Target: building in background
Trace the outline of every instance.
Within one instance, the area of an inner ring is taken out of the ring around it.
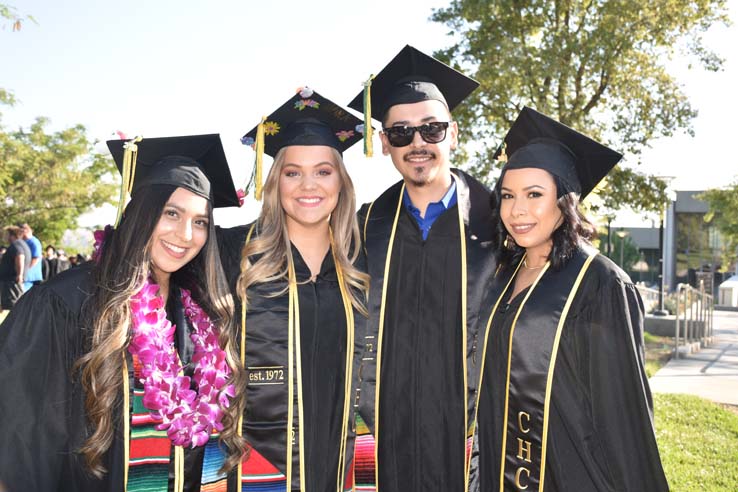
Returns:
[[[687,283],[697,288],[702,279],[709,294],[717,293],[718,287],[724,280],[731,276],[736,263],[736,256],[731,265],[727,265],[729,272],[724,274],[719,271],[722,267],[721,251],[724,244],[718,231],[703,219],[708,210],[708,204],[696,198],[703,191],[677,191],[675,200],[668,205],[664,227],[664,288],[668,291],[673,291],[678,283]],[[634,264],[626,264],[624,268],[635,282],[640,280],[649,285],[658,284],[659,256],[659,227],[646,227],[624,228],[630,241],[638,248],[640,257],[648,266],[646,272],[641,268],[633,268]]]

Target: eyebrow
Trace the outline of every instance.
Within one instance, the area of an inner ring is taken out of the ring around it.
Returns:
[[[292,166],[290,167],[302,168],[310,166],[311,167],[318,167],[324,165],[328,165],[334,168],[336,167],[334,163],[330,161],[324,161],[311,165],[302,165],[295,163],[285,163],[283,167],[283,169]]]
[[[540,185],[535,184],[533,185],[528,186],[524,188],[523,187],[523,191],[527,191],[535,188],[539,188],[543,190],[547,190],[546,189],[545,187]],[[504,186],[502,186],[501,190],[512,191],[511,189]]]
[[[168,203],[164,206],[167,207],[172,208],[180,212],[181,213],[186,213],[185,209],[171,202],[166,202]],[[207,214],[199,214],[195,217],[202,218],[209,218]]]

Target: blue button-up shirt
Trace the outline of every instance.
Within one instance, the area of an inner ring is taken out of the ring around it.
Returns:
[[[429,203],[426,209],[425,217],[421,216],[420,210],[413,205],[406,188],[404,192],[403,199],[404,205],[416,220],[422,233],[423,240],[426,240],[430,230],[433,224],[438,217],[449,208],[457,203],[456,182],[452,180],[452,183],[445,195],[437,202]]]

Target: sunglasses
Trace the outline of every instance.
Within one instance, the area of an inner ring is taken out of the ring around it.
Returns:
[[[394,147],[403,147],[409,145],[413,140],[416,130],[425,142],[433,144],[442,142],[445,138],[449,122],[432,122],[417,126],[395,126],[382,129],[390,145]]]

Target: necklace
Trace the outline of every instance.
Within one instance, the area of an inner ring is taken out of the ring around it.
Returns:
[[[209,317],[192,298],[188,290],[180,289],[185,313],[194,327],[190,337],[195,346],[192,360],[195,365],[193,378],[197,391],[191,389],[191,377],[182,375],[182,365],[174,346],[174,326],[166,317],[163,300],[159,293],[159,286],[147,280],[141,290],[131,297],[132,335],[128,350],[141,361],[141,381],[144,386],[143,404],[150,412],[151,417],[160,423],[156,426],[156,430],[165,430],[172,443],[178,446],[203,446],[213,431],[222,431],[224,410],[229,406],[229,399],[235,396],[235,386],[226,384],[231,372],[226,359],[226,352],[219,347],[218,330]]]
[[[535,267],[529,267],[527,263],[527,259],[524,259],[523,262],[523,267],[528,270],[537,270],[542,268],[546,265],[545,264]]]

